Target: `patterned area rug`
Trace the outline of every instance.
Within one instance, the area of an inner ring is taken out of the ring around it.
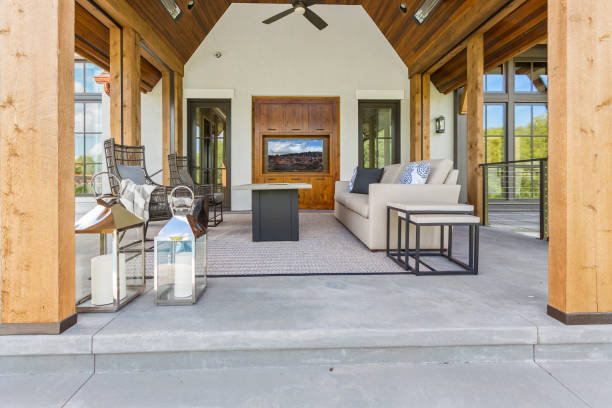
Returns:
[[[252,242],[251,214],[227,214],[223,223],[216,227],[209,229],[208,240],[208,276],[250,276],[275,275],[348,274],[403,273],[402,269],[385,255],[385,251],[373,253],[367,248],[328,212],[300,212],[300,242]]]

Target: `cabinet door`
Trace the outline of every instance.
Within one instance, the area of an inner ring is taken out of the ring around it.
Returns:
[[[284,126],[284,113],[283,104],[269,103],[261,103],[260,106],[260,131],[269,132],[282,131]]]
[[[297,132],[305,130],[305,112],[304,105],[295,103],[290,103],[285,105],[285,130],[291,132]]]
[[[309,130],[315,132],[320,132],[322,131],[331,132],[334,120],[333,119],[333,105],[330,103],[318,103],[316,104],[310,104],[308,111],[308,118]]]
[[[265,179],[265,183],[284,183],[286,182],[285,177],[281,176],[272,176],[266,175],[264,179]]]
[[[312,192],[311,202],[309,204],[312,209],[333,209],[333,198],[332,194],[333,188],[333,182],[331,177],[313,177],[309,180],[313,187]]]
[[[308,197],[309,193],[309,190],[305,190],[301,189],[303,190],[298,190],[299,198],[299,209],[303,209],[307,208],[307,203],[309,199]],[[285,182],[290,183],[302,183],[307,182],[305,177],[301,176],[286,176],[285,178]]]

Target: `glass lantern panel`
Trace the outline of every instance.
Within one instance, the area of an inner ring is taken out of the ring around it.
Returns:
[[[192,240],[184,241],[167,241],[157,240],[157,297],[159,302],[166,303],[172,303],[175,301],[179,301],[191,300],[193,296],[193,251],[194,244]]]
[[[136,243],[120,251],[120,252],[125,255],[125,260],[127,287],[141,287],[145,285],[145,275],[144,271],[145,263],[145,258],[143,257],[142,230],[140,227],[127,230],[126,233],[121,242],[121,247],[128,243]]]
[[[196,282],[196,286],[198,290],[203,289],[206,285],[206,274],[207,268],[206,261],[207,263],[206,254],[206,235],[203,235],[196,239],[196,260],[195,264]]]

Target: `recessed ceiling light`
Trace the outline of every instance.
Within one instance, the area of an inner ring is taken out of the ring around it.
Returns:
[[[177,20],[181,14],[182,12],[175,0],[160,0],[161,3],[164,7],[170,16],[173,20]]]
[[[194,6],[195,4],[195,0],[190,0],[187,5],[187,7],[190,11]]]
[[[425,0],[413,16],[418,24],[422,24],[425,20],[430,14],[438,5],[442,0]]]

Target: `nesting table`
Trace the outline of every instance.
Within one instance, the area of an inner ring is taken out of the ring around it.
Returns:
[[[304,183],[265,183],[263,184],[251,184],[232,187],[236,190],[248,190],[252,191],[252,234],[254,242],[267,241],[299,241],[298,189],[311,189],[312,185]]]
[[[473,275],[478,274],[479,232],[480,218],[473,216],[473,206],[464,204],[449,204],[431,203],[413,204],[387,203],[387,223],[386,254],[407,271],[419,275]],[[467,226],[469,230],[469,255],[467,264],[461,261],[453,256],[453,230],[454,226]],[[438,251],[432,250],[426,251],[421,248],[421,227],[440,227],[440,247]],[[438,270],[422,260],[423,256],[442,256],[461,268],[457,270]],[[390,249],[390,224],[392,211],[397,212],[397,250]],[[410,225],[415,226],[415,248],[410,250]],[[448,229],[448,251],[445,251],[445,229]],[[404,224],[404,247],[402,248],[401,233]],[[414,267],[409,264],[409,257],[414,257]],[[428,269],[422,270],[421,265]]]

